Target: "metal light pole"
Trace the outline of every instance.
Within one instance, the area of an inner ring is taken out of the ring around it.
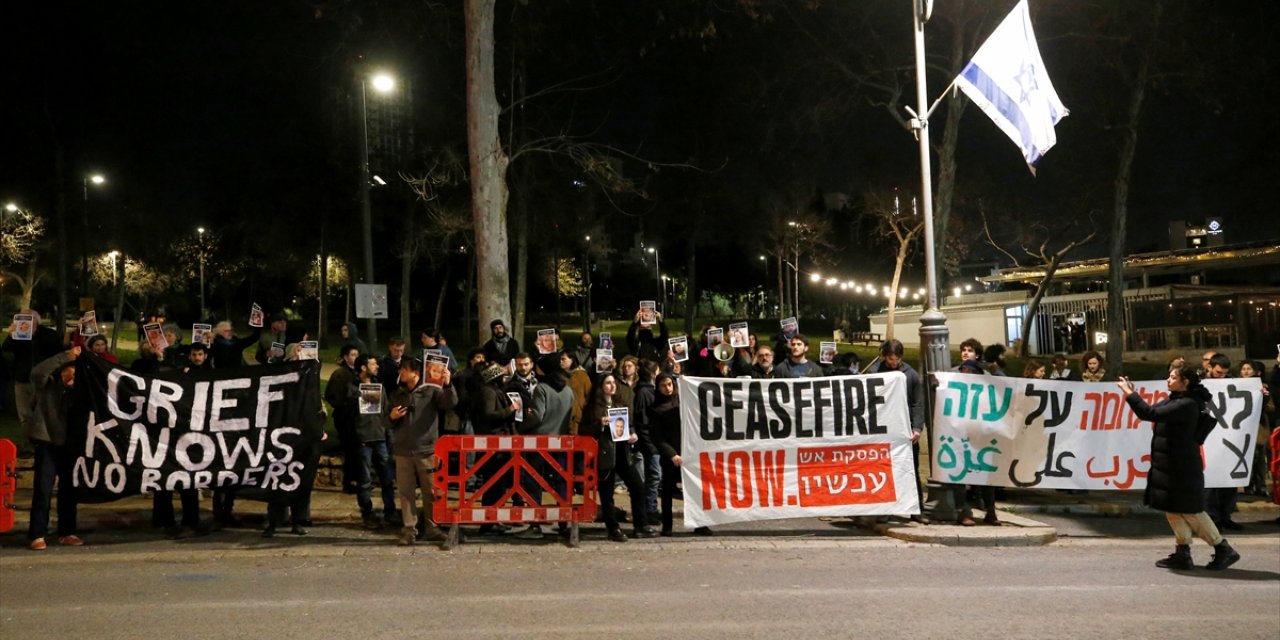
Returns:
[[[647,251],[655,256],[655,283],[658,295],[660,299],[659,309],[665,316],[665,296],[663,291],[660,273],[660,255],[655,247],[649,247]]]
[[[590,246],[591,236],[585,236],[584,257],[585,287],[585,306],[586,312],[582,330],[589,332],[591,331],[591,309],[592,305],[591,296],[591,289],[592,287],[591,280]]]
[[[105,184],[105,178],[99,174],[87,175],[82,178],[83,194],[83,204],[82,233],[80,239],[81,267],[81,274],[79,282],[79,295],[83,296],[86,291],[86,285],[88,277],[87,256],[87,240],[89,236],[89,215],[88,194],[89,184],[100,185]]]
[[[117,349],[119,332],[121,328],[121,316],[123,312],[126,279],[120,277],[120,270],[124,265],[124,259],[122,253],[113,249],[108,255],[111,261],[113,284],[117,293],[117,303],[113,319],[113,329],[110,349],[114,353]]]
[[[205,227],[198,227],[197,229],[199,240],[199,266],[200,288],[200,318],[202,322],[207,316],[206,310],[205,289],[205,276],[204,272],[205,266],[205,248],[203,238],[205,231]]]
[[[929,386],[925,392],[927,424],[926,434],[932,444],[933,387],[932,373],[950,369],[949,336],[945,314],[938,310],[934,235],[930,148],[928,122],[930,112],[927,93],[924,25],[929,20],[932,8],[932,0],[912,0],[916,65],[917,112],[912,113],[911,128],[918,142],[921,171],[920,205],[924,213],[924,237],[926,265],[926,299],[925,309],[920,318],[921,370],[923,381]],[[938,496],[934,510],[935,519],[950,519],[955,517],[950,491],[945,490],[932,480],[930,484],[931,493]]]
[[[370,175],[368,151],[368,135],[366,97],[366,86],[370,79],[361,73],[359,77],[360,91],[360,185],[364,265],[363,274],[366,284],[373,284],[374,276],[374,266],[372,244],[370,184]],[[381,93],[389,92],[395,87],[395,81],[390,75],[379,74],[372,79],[375,90]],[[370,317],[367,321],[367,331],[369,338],[369,347],[376,351],[377,345],[376,319]]]

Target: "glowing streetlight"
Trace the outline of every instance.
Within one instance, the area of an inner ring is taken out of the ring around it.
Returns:
[[[394,90],[396,83],[395,78],[386,72],[377,72],[371,76],[359,75],[360,93],[360,125],[361,129],[360,162],[361,171],[359,183],[361,197],[363,254],[364,264],[363,274],[365,283],[373,285],[374,275],[374,263],[373,259],[370,187],[371,175],[368,155],[367,86],[371,85],[376,93],[386,94]],[[376,319],[369,317],[367,328],[369,339],[369,346],[376,349],[377,343]]]
[[[18,212],[18,206],[14,203],[7,203],[5,206],[5,210],[10,213]]]
[[[394,77],[389,74],[384,72],[380,72],[371,77],[370,82],[375,91],[384,94],[389,93],[395,89],[396,85],[396,81]]]

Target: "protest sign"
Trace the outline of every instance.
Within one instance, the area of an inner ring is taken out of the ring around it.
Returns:
[[[895,372],[865,376],[759,380],[684,378],[679,380],[682,426],[682,477],[685,528],[743,521],[831,515],[908,515],[920,513],[916,491],[905,375]]]
[[[652,326],[656,321],[656,301],[650,300],[640,301],[639,320],[641,326],[646,327]]]
[[[819,359],[819,364],[826,365],[833,364],[837,350],[837,346],[835,342],[820,342]]]
[[[251,311],[249,316],[248,325],[255,328],[262,328],[264,325],[264,311],[257,303],[253,303],[251,307]]]
[[[382,410],[383,386],[378,383],[361,383],[359,386],[359,413],[373,415],[381,414]]]
[[[506,392],[506,394],[512,404],[515,405],[516,409],[512,417],[513,417],[514,422],[523,422],[524,417],[523,404],[523,397],[517,392]]]
[[[444,384],[444,379],[448,369],[450,359],[448,356],[437,354],[424,354],[423,367],[423,371],[422,375],[424,384],[439,388],[442,388]]]
[[[536,345],[538,354],[551,354],[557,352],[557,336],[556,329],[552,328],[542,329],[537,331]]]
[[[730,346],[736,348],[745,348],[750,347],[748,323],[733,323],[729,325],[729,336]]]
[[[155,353],[163,353],[169,344],[160,324],[156,323],[143,325],[143,330],[147,341]]]
[[[1001,377],[939,372],[935,406],[931,474],[937,481],[977,485],[1063,489],[1143,489],[1150,469],[1152,423],[1138,420],[1115,384]],[[1236,487],[1248,484],[1263,399],[1259,378],[1203,380],[1212,397],[1207,409],[1219,422],[1203,446],[1205,487]],[[1135,391],[1152,405],[1169,397],[1165,381],[1134,382]]]
[[[723,334],[724,330],[721,328],[711,328],[706,331],[707,341],[706,348],[710,350],[723,342]]]
[[[202,342],[210,348],[213,344],[212,324],[197,323],[192,324],[192,343]]]
[[[629,408],[621,407],[623,408],[612,408],[608,409],[608,427],[612,440],[616,442],[629,440],[631,435],[629,415]]]
[[[611,351],[613,348],[613,341],[610,332],[601,332],[599,335],[599,341],[598,348]]]
[[[239,496],[267,499],[312,489],[323,424],[319,392],[320,363],[310,360],[256,367],[215,370],[189,375],[170,373],[151,376],[134,373],[97,358],[81,358],[76,364],[76,392],[83,400],[83,408],[69,419],[68,447],[75,452],[71,479],[81,502],[105,502],[148,491],[239,486]]]
[[[615,366],[615,361],[611,349],[597,349],[596,356],[596,373],[607,373],[612,372]]]
[[[784,340],[789,340],[799,334],[799,331],[797,318],[793,317],[781,319],[780,324],[781,333]]]
[[[85,312],[79,324],[79,332],[81,336],[88,337],[98,335],[99,331],[98,327],[98,323],[95,310],[90,310]]]
[[[14,316],[13,325],[13,330],[10,337],[15,340],[27,341],[31,341],[35,329],[34,316],[29,314],[18,314]]]
[[[298,343],[299,347],[298,352],[298,359],[301,360],[307,359],[319,361],[319,350],[318,341],[302,341]]]
[[[669,348],[674,362],[686,362],[689,358],[688,336],[679,336],[674,338],[669,338]]]

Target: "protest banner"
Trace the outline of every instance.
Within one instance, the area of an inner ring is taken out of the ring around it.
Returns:
[[[939,372],[936,394],[931,462],[932,478],[941,482],[994,486],[1102,490],[1144,489],[1150,468],[1152,423],[1137,419],[1115,384],[1015,378]],[[1263,399],[1260,379],[1203,380],[1212,397],[1207,409],[1219,422],[1203,446],[1206,488],[1236,487],[1248,484]],[[1153,405],[1169,397],[1165,381],[1134,382],[1136,392]]]
[[[682,472],[685,528],[745,521],[813,516],[910,515],[919,513],[912,459],[912,447],[905,375],[896,373],[802,379],[745,380],[686,377],[679,380],[682,427]]]
[[[168,373],[152,376],[136,374],[98,358],[80,357],[76,365],[76,401],[69,416],[68,445],[76,454],[72,469],[73,484],[82,502],[106,502],[148,491],[194,488],[238,487],[238,495],[254,499],[275,499],[312,488],[318,459],[324,418],[320,408],[320,363],[314,360],[186,374]]]

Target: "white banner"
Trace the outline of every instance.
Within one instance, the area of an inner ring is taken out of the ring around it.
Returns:
[[[679,382],[682,426],[682,472],[685,528],[745,521],[831,515],[909,515],[919,513],[914,473],[905,375],[896,372],[875,375],[793,379],[720,379],[683,377]]]
[[[1143,489],[1150,469],[1151,423],[1138,420],[1115,384],[982,376],[947,372],[938,374],[931,455],[933,480],[974,485],[1068,489]],[[1245,486],[1248,482],[1262,409],[1261,380],[1254,378],[1203,381],[1212,396],[1208,409],[1219,421],[1203,446],[1206,488]],[[1166,381],[1134,382],[1136,391],[1152,405],[1168,397]]]

